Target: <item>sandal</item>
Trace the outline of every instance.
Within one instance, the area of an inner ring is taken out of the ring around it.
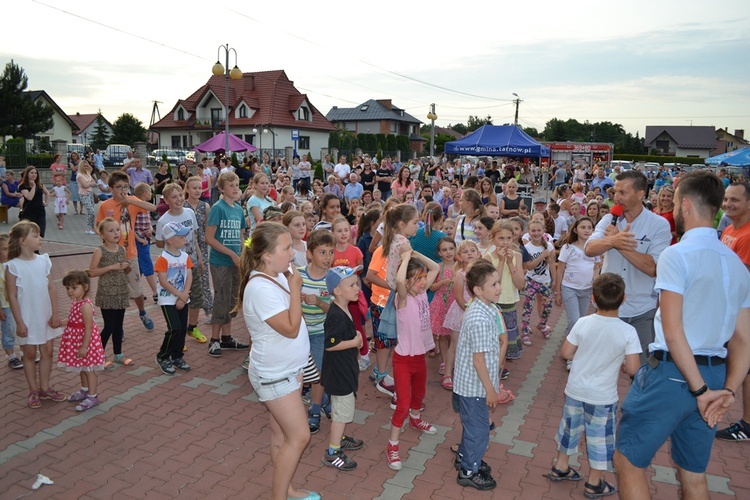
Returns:
[[[443,377],[441,383],[443,388],[447,390],[452,390],[453,388],[453,383],[451,377],[445,376],[447,377]]]
[[[568,466],[568,470],[564,472],[560,470],[553,466],[550,471],[546,475],[547,478],[553,481],[559,482],[560,481],[580,481],[582,478],[578,471]]]
[[[41,408],[41,403],[38,392],[35,391],[30,393],[27,399],[27,403],[29,408],[33,409],[37,409]]]
[[[133,360],[129,358],[125,358],[123,354],[119,354],[114,356],[115,363],[120,364],[126,366],[131,366],[135,365]]]
[[[38,397],[41,399],[46,399],[51,400],[55,402],[62,402],[67,400],[67,396],[64,394],[50,387],[46,391],[41,389],[38,393]]]
[[[585,483],[585,487],[584,494],[586,498],[592,499],[599,498],[612,495],[616,493],[616,489],[613,485],[602,479],[601,479],[597,485],[593,485],[587,482]]]
[[[443,362],[441,362],[439,366],[438,373],[440,375],[444,375],[445,371],[445,363]]]
[[[111,371],[116,369],[116,365],[111,361],[106,361],[104,367],[105,370]]]

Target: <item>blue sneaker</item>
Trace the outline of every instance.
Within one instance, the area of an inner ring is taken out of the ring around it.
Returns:
[[[146,311],[145,310],[140,312],[140,318],[145,328],[150,331],[154,329],[154,324],[153,322]]]

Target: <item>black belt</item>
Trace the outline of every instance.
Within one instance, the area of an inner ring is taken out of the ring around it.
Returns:
[[[717,356],[695,355],[693,356],[697,365],[702,365],[708,366],[711,365],[720,365],[725,363],[725,358]],[[658,350],[651,353],[654,358],[660,361],[665,361],[674,362],[673,358],[669,352],[660,350]]]

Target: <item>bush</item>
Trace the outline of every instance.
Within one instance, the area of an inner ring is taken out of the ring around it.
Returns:
[[[324,171],[322,166],[322,162],[323,161],[319,160],[314,162],[313,167],[313,175],[314,179],[319,179],[323,181],[325,181],[324,176]],[[312,190],[312,186],[309,186],[310,190]]]

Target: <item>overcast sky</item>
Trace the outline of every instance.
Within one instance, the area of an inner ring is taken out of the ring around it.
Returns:
[[[466,122],[469,115],[492,116],[494,124],[513,122],[515,92],[521,97],[519,123],[542,130],[550,118],[618,122],[629,132],[644,135],[646,125],[698,125],[750,129],[750,7],[747,0],[727,0],[718,4],[700,0],[611,2],[542,0],[534,2],[465,1],[445,3],[421,1],[356,2],[339,0],[311,2],[281,0],[258,2],[234,0],[105,2],[88,0],[17,0],[5,8],[0,47],[3,65],[13,59],[26,70],[31,90],[45,90],[68,114],[102,112],[111,121],[128,111],[148,125],[155,99],[163,117],[180,98],[186,98],[209,79],[219,45],[228,43],[237,53],[237,65],[245,72],[281,69],[324,115],[332,106],[352,107],[369,99],[389,99],[425,123],[430,103],[436,103],[437,125]]]

